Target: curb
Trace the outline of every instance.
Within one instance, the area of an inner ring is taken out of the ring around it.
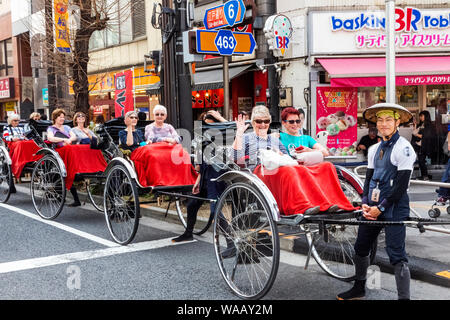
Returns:
[[[408,267],[409,267],[412,279],[423,281],[432,284],[450,288],[450,266],[441,262],[423,258],[408,255]],[[379,247],[373,264],[379,266],[380,271],[387,273],[394,274],[394,267],[390,264],[388,256],[384,249]],[[304,237],[298,237],[295,239],[289,240],[293,242],[291,247],[293,252],[306,255],[308,252],[308,247]]]

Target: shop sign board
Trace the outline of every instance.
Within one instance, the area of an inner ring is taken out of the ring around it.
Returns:
[[[226,55],[243,54],[252,54],[256,46],[256,42],[252,33],[244,32],[235,32],[228,30],[210,31],[212,30],[197,30],[196,33],[197,48],[196,49],[197,53]]]
[[[56,48],[59,52],[64,53],[70,53],[71,51],[68,22],[68,0],[54,0],[53,5],[54,3],[54,33]]]
[[[317,87],[317,107],[316,132],[320,135],[320,131],[326,131],[328,136],[327,145],[332,155],[343,156],[353,155],[355,149],[355,145],[357,141],[357,88]]]
[[[49,106],[49,105],[48,88],[43,88],[42,91],[43,106]]]
[[[206,10],[204,18],[204,25],[206,29],[211,30],[233,26],[234,24],[238,24],[242,22],[244,18],[245,14],[245,6],[243,0],[231,0],[222,5],[217,6]]]
[[[6,98],[10,98],[14,97],[14,78],[3,78],[5,79],[0,79],[0,99]]]
[[[345,11],[343,12],[311,12],[310,16],[309,27],[312,32],[312,36],[309,45],[311,54],[350,53],[380,53],[385,52],[387,42],[385,32],[386,19],[384,11]],[[411,7],[402,8],[398,7],[395,9],[396,47],[397,52],[440,51],[448,51],[450,47],[450,8],[434,9],[419,9]]]
[[[133,83],[133,70],[127,70],[122,72],[116,73],[114,78],[115,88],[115,118],[123,116],[129,111],[134,110]]]

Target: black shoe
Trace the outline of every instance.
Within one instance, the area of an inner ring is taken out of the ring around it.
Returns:
[[[81,203],[79,201],[75,201],[67,205],[70,207],[74,207],[81,206]]]
[[[236,246],[235,248],[234,244],[230,244],[232,245],[228,245],[226,249],[222,252],[221,257],[222,255],[222,259],[225,259],[234,257],[236,254]]]
[[[183,234],[177,237],[172,239],[172,242],[176,243],[179,242],[188,241],[192,241],[193,239],[193,235],[190,233],[183,233]]]
[[[13,194],[13,193],[17,193],[15,186],[14,185],[9,189],[11,189],[10,193]]]
[[[365,297],[365,285],[366,281],[364,280],[356,280],[354,286],[349,290],[345,292],[341,293],[336,296],[337,300],[354,300],[361,299]]]

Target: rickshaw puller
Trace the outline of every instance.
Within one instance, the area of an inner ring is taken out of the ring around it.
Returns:
[[[363,117],[370,122],[376,122],[378,131],[382,135],[383,140],[369,148],[368,155],[368,164],[362,201],[363,221],[377,220],[382,221],[405,221],[409,216],[410,207],[407,191],[416,156],[414,150],[409,142],[399,135],[398,128],[402,123],[407,123],[413,115],[406,109],[396,104],[381,103],[373,106],[364,111]],[[358,234],[354,247],[355,251],[354,263],[355,267],[355,284],[350,290],[339,294],[336,299],[343,300],[357,299],[365,296],[365,287],[367,276],[367,270],[370,264],[370,251],[380,232],[384,226],[386,237],[386,249],[390,262],[394,266],[398,297],[399,300],[410,300],[410,274],[405,247],[406,225],[391,225],[381,226],[359,225]]]

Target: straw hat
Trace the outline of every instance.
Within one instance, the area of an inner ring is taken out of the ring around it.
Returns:
[[[412,114],[405,108],[397,104],[389,103],[380,103],[372,106],[366,109],[363,113],[363,118],[367,121],[372,123],[376,123],[377,122],[377,118],[376,114],[380,111],[385,110],[391,110],[396,112],[400,114],[400,120],[401,124],[406,123],[410,121],[412,117]]]

